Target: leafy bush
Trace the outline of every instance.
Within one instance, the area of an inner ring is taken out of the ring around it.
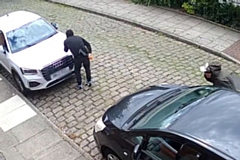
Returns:
[[[182,9],[189,14],[191,14],[196,15],[215,22],[240,30],[240,6],[235,6],[231,3],[219,3],[218,0],[131,0],[135,3],[143,4],[145,5],[149,5],[164,6],[173,8]]]
[[[185,10],[187,13],[191,14],[195,14],[195,10],[194,6],[186,2],[184,2],[182,6]]]
[[[175,8],[180,8],[184,1],[187,1],[185,0],[132,0],[134,3],[148,5],[163,6],[165,6]]]

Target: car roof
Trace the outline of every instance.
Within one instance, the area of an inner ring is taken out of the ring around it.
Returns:
[[[193,105],[186,114],[182,115],[182,116],[167,128],[171,130],[192,136],[201,141],[226,154],[237,159],[240,159],[240,113],[240,94],[236,92],[228,90],[222,89],[213,93],[209,96]]]
[[[7,32],[13,30],[22,26],[26,24],[39,18],[40,18],[40,16],[36,14],[26,11],[14,11],[16,12],[12,12],[0,17],[0,30],[6,33]]]

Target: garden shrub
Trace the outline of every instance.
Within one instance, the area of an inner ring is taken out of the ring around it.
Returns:
[[[221,3],[220,4],[218,0],[131,0],[135,3],[147,5],[162,6],[178,9],[183,9],[186,13],[196,15],[202,17],[211,21],[231,27],[240,30],[240,6],[235,6],[231,3]]]

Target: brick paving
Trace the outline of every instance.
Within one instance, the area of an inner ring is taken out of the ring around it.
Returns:
[[[161,34],[152,32],[114,20],[81,11],[76,9],[38,0],[16,0],[14,1],[5,1],[1,2],[0,11],[0,15],[16,10],[27,10],[39,14],[50,21],[54,21],[58,23],[61,31],[71,28],[78,34],[84,37],[92,43],[94,59],[92,62],[92,74],[94,83],[92,88],[89,89],[85,87],[84,90],[79,91],[76,87],[76,82],[74,77],[50,89],[33,93],[27,97],[42,113],[56,125],[77,144],[83,150],[94,159],[102,159],[95,146],[92,134],[94,124],[102,115],[108,106],[112,104],[122,97],[137,90],[152,84],[164,83],[162,82],[190,85],[197,85],[206,83],[199,70],[199,66],[204,64],[209,61],[216,60],[222,62],[224,68],[233,71],[239,72],[239,67],[238,65],[192,46],[166,37]],[[1,69],[0,72],[13,84],[13,80],[5,70]]]
[[[208,21],[179,12],[173,10],[162,8],[151,7],[147,7],[142,5],[137,5],[125,0],[93,0],[89,1],[83,0],[47,0],[54,2],[67,5],[72,6],[96,13],[117,19],[123,20],[132,23],[142,26],[142,27],[158,31],[176,39],[192,44],[196,45],[200,47],[205,50],[213,52],[226,58],[228,58],[240,64],[240,55],[239,51],[234,49],[236,45],[240,48],[240,43],[236,43],[240,38],[240,31],[230,29],[226,27],[222,27],[221,25],[216,25],[216,23],[211,23]],[[227,48],[227,52],[223,52],[226,50]]]
[[[238,41],[231,45],[231,46],[224,50],[224,54],[225,53],[234,58],[238,60],[240,60],[240,40],[238,40]]]

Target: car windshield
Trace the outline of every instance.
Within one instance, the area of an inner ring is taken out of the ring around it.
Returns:
[[[45,19],[40,18],[16,29],[11,31],[6,34],[9,44],[12,54],[20,51],[28,47],[30,47],[52,36],[57,33],[53,26],[52,26],[44,20]]]
[[[196,88],[190,88],[185,91],[179,95],[159,105],[150,111],[137,122],[132,128],[133,129],[161,129],[165,129],[170,125],[182,115],[192,108],[193,107],[187,107],[194,103],[209,95],[218,90],[217,88],[213,87],[198,87]]]

